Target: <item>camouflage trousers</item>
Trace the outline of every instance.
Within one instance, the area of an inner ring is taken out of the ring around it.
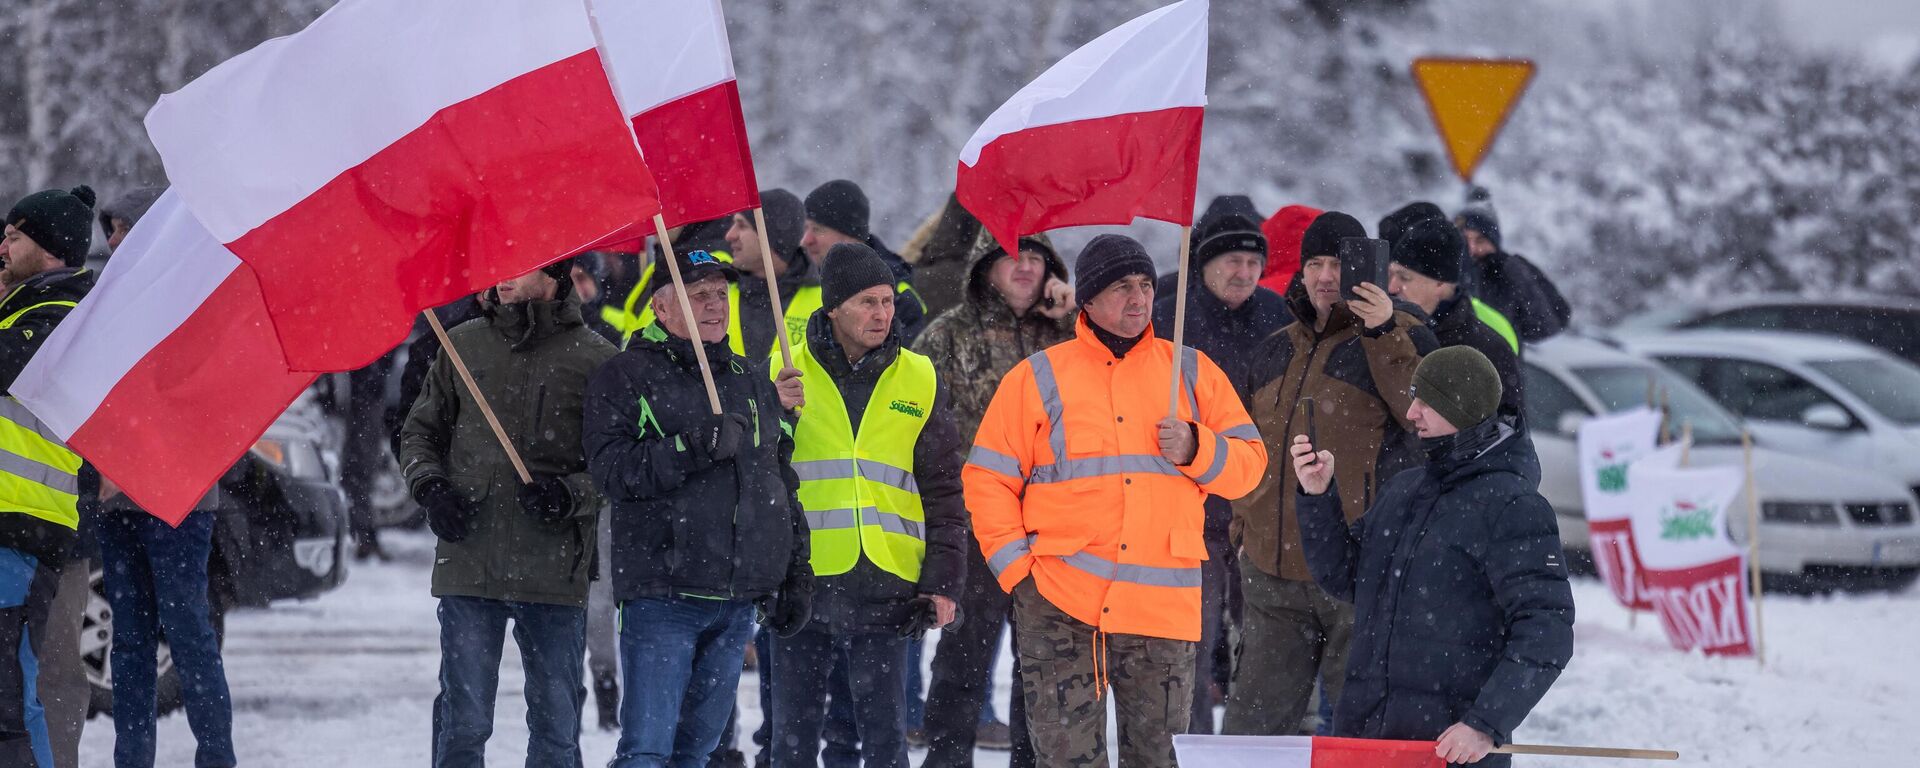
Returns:
[[[1096,672],[1096,652],[1105,652],[1104,675],[1117,713],[1119,768],[1174,768],[1173,735],[1187,732],[1192,710],[1196,644],[1192,642],[1122,634],[1096,636],[1095,628],[1073,618],[1046,601],[1029,578],[1014,589],[1012,602],[1022,694],[1038,768],[1108,767],[1106,693]]]

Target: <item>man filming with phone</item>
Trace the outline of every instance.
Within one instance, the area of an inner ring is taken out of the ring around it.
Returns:
[[[1369,506],[1382,479],[1415,463],[1413,425],[1406,420],[1412,377],[1422,355],[1439,346],[1422,319],[1395,304],[1384,288],[1384,242],[1368,239],[1364,227],[1349,214],[1329,211],[1316,218],[1301,238],[1302,265],[1284,296],[1296,320],[1252,349],[1249,377],[1239,388],[1272,456],[1287,456],[1291,437],[1307,430],[1309,405],[1318,444],[1343,456],[1337,472],[1344,508],[1356,517]],[[1270,461],[1257,489],[1233,505],[1232,538],[1240,548],[1244,617],[1223,733],[1247,735],[1287,735],[1307,732],[1308,706],[1316,680],[1329,702],[1339,698],[1353,618],[1352,609],[1314,585],[1303,553],[1295,505],[1297,480],[1291,461]]]

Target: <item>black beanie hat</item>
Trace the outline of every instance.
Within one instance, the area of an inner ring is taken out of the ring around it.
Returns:
[[[1337,211],[1328,211],[1319,215],[1303,233],[1300,252],[1302,263],[1315,257],[1326,256],[1338,256],[1340,241],[1345,238],[1363,238],[1368,237],[1363,225],[1351,215]]]
[[[93,209],[96,199],[94,191],[85,184],[66,190],[48,190],[28,195],[13,206],[4,223],[13,226],[41,247],[71,267],[83,266],[90,246],[93,227]]]
[[[859,186],[852,181],[841,179],[827,182],[811,192],[805,200],[805,212],[806,218],[858,240],[866,240],[869,235],[870,208],[868,199]]]
[[[1076,259],[1074,269],[1076,299],[1081,303],[1090,301],[1113,283],[1132,275],[1144,275],[1152,279],[1156,272],[1154,262],[1139,242],[1127,236],[1115,234],[1104,234],[1096,237],[1085,246]]]
[[[1416,368],[1412,381],[1412,395],[1431,408],[1455,427],[1463,430],[1479,424],[1495,414],[1500,404],[1502,384],[1498,371],[1484,354],[1469,346],[1451,346],[1439,349],[1424,357]]]
[[[1498,218],[1492,210],[1484,208],[1467,208],[1458,214],[1461,229],[1473,229],[1489,240],[1496,250],[1503,249]]]
[[[1207,222],[1205,228],[1195,227],[1196,244],[1192,259],[1193,268],[1200,269],[1213,259],[1230,252],[1239,251],[1249,251],[1257,254],[1264,266],[1268,251],[1267,239],[1260,230],[1260,222],[1235,213],[1229,213]]]
[[[1416,223],[1429,219],[1447,220],[1444,211],[1436,204],[1424,201],[1419,201],[1405,205],[1382,219],[1377,230],[1380,238],[1387,241],[1390,246],[1398,242]]]
[[[1445,283],[1460,283],[1467,252],[1465,241],[1459,230],[1443,219],[1427,219],[1416,222],[1391,248],[1391,261],[1415,272]]]
[[[895,282],[894,273],[874,250],[864,244],[842,243],[832,247],[825,258],[821,275],[822,307],[829,310],[835,309],[858,293],[877,286],[892,286]]]
[[[792,193],[780,187],[761,191],[761,205],[767,230],[766,234],[769,247],[784,260],[792,261],[804,233],[805,211],[802,201]]]

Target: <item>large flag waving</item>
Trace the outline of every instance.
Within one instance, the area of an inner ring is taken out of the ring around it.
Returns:
[[[1011,254],[1019,236],[1064,226],[1129,223],[1138,216],[1188,226],[1192,219],[1204,106],[1209,6],[1207,0],[1184,0],[1137,17],[1071,53],[1026,86],[988,117],[966,144],[959,158],[956,196]]]
[[[588,0],[614,87],[660,191],[661,214],[669,227],[712,219],[759,206],[759,194],[720,0]],[[652,233],[652,221],[642,216],[631,228],[609,240],[638,240]]]
[[[1630,469],[1634,509],[1631,526],[1642,564],[1643,587],[1673,645],[1680,650],[1699,649],[1708,654],[1753,655],[1754,645],[1749,623],[1744,551],[1733,543],[1727,531],[1727,513],[1739,496],[1745,476],[1739,467],[1675,468],[1643,459]]]
[[[253,273],[188,212],[174,191],[158,199],[113,256],[93,291],[63,320],[13,383],[11,394],[144,509],[176,526],[215,482],[316,377],[288,370]]]
[[[658,210],[657,192],[609,83],[584,4],[543,0],[344,0],[301,32],[267,42],[222,64],[155,105],[145,122],[177,193],[210,234],[253,270],[292,370],[327,371],[361,367],[402,341],[417,313],[540,266]]]
[[[1656,451],[1662,414],[1646,407],[1586,420],[1580,426],[1577,439],[1583,505],[1589,532],[1589,543],[1596,569],[1611,592],[1623,606],[1638,610],[1652,609],[1643,592],[1642,580],[1630,523],[1635,497],[1630,493],[1629,467]]]

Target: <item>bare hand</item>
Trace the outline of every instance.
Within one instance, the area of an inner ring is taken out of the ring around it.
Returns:
[[[926,594],[922,596],[929,598],[935,608],[936,616],[936,622],[932,629],[937,629],[947,626],[955,620],[957,613],[957,606],[953,599],[940,595]]]
[[[1330,451],[1317,451],[1305,435],[1297,435],[1290,448],[1294,463],[1295,473],[1302,490],[1310,495],[1320,495],[1327,491],[1332,481],[1334,468],[1334,458]]]
[[[1484,759],[1494,747],[1491,737],[1463,723],[1456,723],[1443,732],[1436,743],[1436,755],[1450,764],[1472,764]]]
[[[1357,316],[1361,318],[1367,328],[1372,329],[1381,327],[1392,319],[1394,309],[1391,298],[1383,289],[1370,283],[1363,283],[1355,287],[1355,297],[1347,301],[1350,310]]]
[[[1049,277],[1044,287],[1039,308],[1043,316],[1057,320],[1064,318],[1077,309],[1077,302],[1071,285],[1057,278]]]
[[[782,369],[776,378],[776,387],[782,407],[788,410],[796,409],[804,405],[804,386],[800,379],[802,375],[800,371],[791,367]]]
[[[1177,466],[1184,466],[1192,462],[1195,457],[1197,449],[1193,429],[1187,422],[1171,418],[1167,418],[1158,422],[1158,444],[1162,457]]]

